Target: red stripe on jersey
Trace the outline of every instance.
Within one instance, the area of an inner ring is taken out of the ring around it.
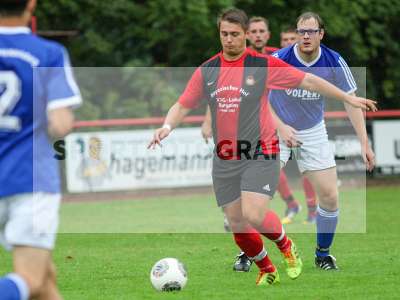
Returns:
[[[273,47],[267,46],[264,48],[264,53],[269,55],[276,51],[280,49],[280,48]]]
[[[178,101],[183,107],[190,109],[196,108],[203,97],[204,93],[203,85],[203,81],[202,74],[200,68],[197,68],[193,74],[186,87],[184,91],[179,98]]]

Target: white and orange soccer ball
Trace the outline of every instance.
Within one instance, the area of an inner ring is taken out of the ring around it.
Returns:
[[[151,282],[154,288],[159,291],[178,291],[184,288],[187,282],[187,272],[184,265],[176,258],[163,258],[154,264],[151,270],[150,277]]]

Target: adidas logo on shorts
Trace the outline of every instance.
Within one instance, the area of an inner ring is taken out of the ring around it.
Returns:
[[[267,185],[263,186],[263,188],[262,189],[266,191],[271,191],[270,186],[268,183]]]

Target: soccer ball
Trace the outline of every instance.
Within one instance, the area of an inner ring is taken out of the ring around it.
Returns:
[[[151,282],[154,288],[159,291],[178,291],[184,288],[187,282],[187,272],[184,266],[180,261],[175,258],[164,258],[155,263],[151,270],[150,277]]]

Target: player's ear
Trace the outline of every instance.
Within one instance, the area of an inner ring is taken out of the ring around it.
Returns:
[[[320,29],[320,40],[322,40],[324,36],[324,32],[325,34],[324,29]]]
[[[36,0],[29,0],[27,4],[26,10],[31,14],[33,14],[34,11],[36,7]]]
[[[26,3],[25,13],[29,13],[32,17],[34,10],[35,12],[36,4],[36,0],[29,0],[27,4]]]

